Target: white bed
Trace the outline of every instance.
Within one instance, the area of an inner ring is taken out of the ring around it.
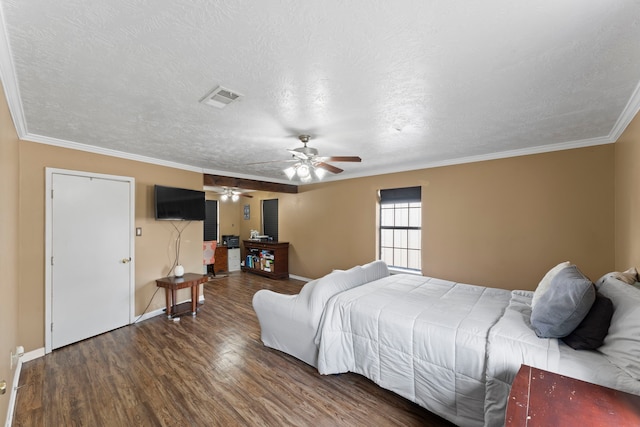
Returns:
[[[318,369],[321,374],[356,372],[459,425],[482,425],[485,389],[486,352],[487,338],[491,327],[499,320],[511,297],[511,291],[462,284],[421,276],[401,274],[390,276],[349,290],[334,296],[326,305],[316,340],[319,346]]]
[[[640,367],[640,332],[640,291],[627,284],[612,283],[607,289],[616,311],[602,351],[576,351],[555,338],[549,339],[538,338],[531,327],[530,321],[532,292],[503,290],[456,283],[428,277],[408,275],[392,275],[337,294],[327,302],[315,338],[318,349],[318,371],[322,374],[353,372],[366,376],[382,387],[397,393],[456,424],[466,426],[503,425],[505,407],[512,380],[522,363],[640,395],[640,376],[636,375]],[[615,362],[621,344],[630,357],[620,362]],[[637,297],[634,304],[629,297]]]

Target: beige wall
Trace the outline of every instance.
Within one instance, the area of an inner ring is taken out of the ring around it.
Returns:
[[[0,313],[0,380],[7,380],[7,393],[0,396],[0,422],[4,423],[7,413],[10,395],[10,391],[13,387],[14,369],[10,369],[9,360],[10,352],[15,350],[16,346],[20,344],[18,340],[18,292],[19,288],[18,259],[19,237],[18,233],[19,213],[18,208],[19,202],[18,179],[19,144],[17,134],[8,109],[4,92],[0,85],[0,271],[2,275],[0,282],[0,293],[3,304]]]
[[[640,170],[638,166],[640,162],[640,114],[638,114],[630,124],[616,143],[615,160],[616,203],[615,208],[615,239],[616,243],[615,252],[616,261],[615,266],[617,271],[622,271],[632,267],[640,268]]]
[[[135,312],[138,316],[150,302],[149,312],[164,306],[164,293],[160,291],[151,299],[156,290],[155,279],[168,275],[174,259],[177,232],[173,225],[181,229],[186,226],[182,234],[180,262],[184,265],[186,271],[202,272],[202,222],[191,222],[155,221],[153,206],[153,184],[195,189],[202,189],[202,175],[197,173],[30,142],[22,141],[20,145],[20,219],[19,232],[21,244],[19,252],[20,285],[19,300],[19,336],[27,351],[44,347],[44,271],[45,167],[57,168],[134,177],[136,181],[136,210],[135,226],[143,229],[143,236],[135,238]],[[188,289],[179,293],[179,299],[187,299]]]
[[[423,202],[423,274],[464,282],[513,289],[533,289],[547,270],[561,261],[570,260],[578,265],[584,273],[594,280],[614,267],[613,219],[614,215],[613,144],[593,147],[402,173],[302,186],[298,194],[262,194],[253,199],[251,227],[259,227],[259,200],[274,197],[279,199],[280,241],[290,241],[290,273],[314,279],[336,268],[346,268],[376,259],[376,195],[378,189],[421,185]]]
[[[594,281],[614,266],[613,212],[613,144],[595,147],[571,150],[463,165],[436,170],[425,191],[426,219],[425,253],[423,260],[425,274],[509,289],[534,289],[546,271],[561,261],[570,260]]]

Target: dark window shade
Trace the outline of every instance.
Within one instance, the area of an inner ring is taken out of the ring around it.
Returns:
[[[206,200],[205,210],[204,231],[204,241],[218,241],[218,202],[215,200]]]
[[[420,185],[415,187],[411,187],[392,189],[384,189],[380,190],[380,204],[410,203],[421,202],[421,189]]]
[[[278,241],[278,199],[271,199],[262,201],[263,233],[265,235],[271,237],[274,241]]]

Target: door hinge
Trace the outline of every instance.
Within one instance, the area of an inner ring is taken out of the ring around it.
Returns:
[[[54,327],[53,321],[50,326],[51,326],[51,330],[53,333],[53,325]]]
[[[51,256],[51,264],[53,267],[54,263],[54,258],[55,257]]]
[[[55,198],[54,197],[54,191],[55,190],[51,189],[51,199]]]

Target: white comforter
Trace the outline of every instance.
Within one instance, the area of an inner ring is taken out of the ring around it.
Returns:
[[[511,291],[456,283],[428,277],[409,275],[393,275],[337,294],[327,303],[316,338],[319,349],[318,369],[321,374],[336,374],[350,371],[364,375],[382,387],[391,390],[457,424],[467,426],[484,424],[485,384],[487,342],[490,329],[501,317],[511,298]]]
[[[640,395],[640,380],[614,364],[599,351],[575,351],[557,339],[538,338],[530,325],[532,291],[510,291],[456,283],[422,276],[392,275],[337,294],[329,300],[323,314],[315,340],[319,348],[318,369],[321,374],[336,374],[350,371],[364,375],[382,387],[395,392],[460,426],[480,425],[503,426],[510,385],[522,363],[608,387]],[[640,313],[634,301],[624,306],[621,302],[630,298],[628,284],[605,289],[616,310],[605,345],[614,346],[618,340],[633,352],[637,345],[638,337],[619,337],[620,333],[637,326]]]

